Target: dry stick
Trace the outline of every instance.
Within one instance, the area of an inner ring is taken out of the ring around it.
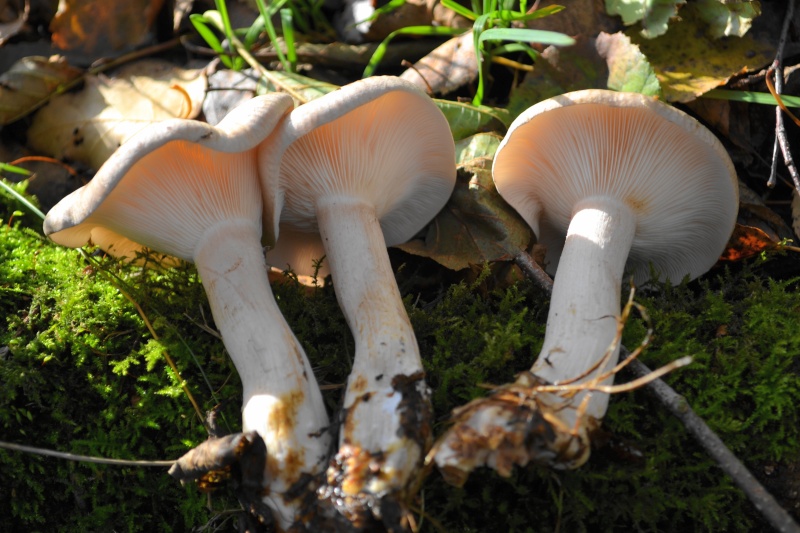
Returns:
[[[785,128],[781,106],[776,106],[776,133],[773,151],[773,159],[770,177],[767,185],[772,188],[776,183],[777,161],[777,154],[779,146],[783,155],[785,164],[792,178],[796,189],[800,194],[800,176],[792,158]],[[780,95],[783,89],[783,53],[788,36],[789,27],[794,13],[795,1],[789,0],[779,43],[775,59],[770,69],[775,71],[775,92]],[[766,77],[767,80],[771,74],[768,70]]]
[[[0,448],[45,456],[49,456],[72,461],[121,466],[165,467],[172,466],[175,462],[174,460],[156,461],[134,460],[125,460],[81,455],[41,448],[0,441]]]
[[[800,533],[800,527],[791,516],[767,491],[725,444],[691,408],[685,398],[660,379],[655,379],[645,385],[667,409],[683,423],[685,427],[720,467],[746,495],[757,509],[778,532]],[[552,292],[552,279],[535,263],[527,252],[521,251],[514,259],[515,264],[540,287],[548,293]],[[651,374],[651,370],[638,360],[633,360],[627,367],[637,378]],[[620,350],[620,358],[627,358],[630,354],[624,346]]]

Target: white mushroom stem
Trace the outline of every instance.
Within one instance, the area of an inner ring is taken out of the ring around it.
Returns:
[[[344,401],[346,417],[340,437],[340,445],[356,451],[382,455],[381,475],[373,477],[364,487],[345,484],[341,488],[350,493],[363,489],[373,493],[404,488],[411,474],[418,469],[422,453],[421,444],[408,434],[409,428],[402,426],[403,394],[394,387],[395,378],[420,374],[423,369],[417,342],[394,277],[380,224],[373,206],[344,195],[320,199],[316,206],[318,224],[338,300],[355,339],[355,355]],[[418,386],[425,390],[424,382],[420,379]]]
[[[194,253],[194,259],[206,290],[214,319],[243,384],[243,430],[256,430],[265,441],[267,452],[265,484],[270,489],[264,500],[274,511],[282,528],[287,528],[295,519],[296,502],[285,501],[283,494],[305,473],[318,473],[323,469],[329,447],[328,416],[311,368],[300,345],[279,310],[267,279],[266,265],[260,242],[260,229],[253,221],[241,219],[218,223],[202,237]]]
[[[612,197],[598,196],[581,201],[574,209],[554,281],[543,348],[531,371],[538,376],[556,385],[583,376],[577,383],[583,383],[616,366],[620,346],[617,345],[605,365],[597,366],[614,340],[617,330],[616,318],[620,313],[621,280],[636,229],[635,215],[625,204]],[[585,413],[600,420],[606,412],[609,397],[607,393],[593,392]],[[570,427],[575,421],[575,410],[567,409],[562,412]],[[580,393],[571,403],[576,407],[585,393]],[[601,384],[608,384],[614,379],[610,378]]]

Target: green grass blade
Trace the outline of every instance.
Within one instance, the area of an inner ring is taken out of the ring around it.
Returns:
[[[465,7],[458,3],[454,0],[442,0],[441,4],[445,7],[470,20],[474,20],[478,17],[477,13]]]
[[[45,215],[39,208],[34,205],[26,198],[15,190],[15,189],[8,185],[4,179],[0,179],[0,189],[2,189],[22,204],[33,213],[43,220],[45,219]]]
[[[207,18],[199,14],[192,14],[189,18],[194,28],[212,50],[217,54],[224,65],[228,68],[233,68],[233,63],[227,51],[222,46],[221,42],[213,31],[208,25],[210,22]]]
[[[372,56],[361,77],[366,78],[372,75],[383,58],[390,42],[398,35],[405,34],[417,35],[440,36],[449,36],[458,35],[466,31],[462,28],[453,28],[441,26],[408,26],[394,31],[387,36],[376,49]]]
[[[517,28],[492,28],[482,32],[478,37],[478,42],[481,43],[488,40],[500,40],[515,41],[525,43],[534,42],[542,44],[560,46],[569,46],[574,44],[575,40],[571,37],[562,33],[543,30],[537,30]]]
[[[286,47],[287,59],[291,68],[290,72],[296,72],[297,58],[295,43],[292,10],[288,8],[284,8],[280,10],[280,15],[284,40]]]
[[[263,0],[256,0],[257,6],[265,25],[265,29],[272,45],[276,52],[279,61],[287,72],[291,72],[291,65],[289,61],[281,48],[276,31],[272,22],[272,13],[268,9]]]
[[[765,105],[776,106],[777,102],[773,96],[769,93],[720,89],[713,89],[701,95],[702,98],[718,99],[760,104]],[[788,107],[800,108],[800,97],[788,95],[780,95],[784,104]]]

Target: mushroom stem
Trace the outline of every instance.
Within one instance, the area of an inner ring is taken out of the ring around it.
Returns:
[[[344,498],[366,493],[382,496],[405,488],[420,465],[429,435],[428,389],[423,380],[423,368],[416,339],[392,271],[380,223],[372,205],[344,196],[320,199],[316,206],[317,219],[338,300],[355,339],[355,357],[344,400],[345,418],[340,436],[340,450],[333,464],[345,465],[342,472],[329,472],[329,477],[339,478],[334,484],[342,490]]]
[[[627,205],[611,197],[597,196],[588,198],[576,205],[570,224],[554,281],[543,347],[531,370],[537,376],[555,385],[578,378],[578,382],[585,382],[616,365],[620,348],[618,344],[603,365],[598,364],[615,338],[617,327],[616,317],[620,314],[621,280],[636,229],[635,215]],[[585,414],[601,420],[606,411],[609,397],[608,393],[592,392]],[[564,409],[564,422],[571,426],[575,423],[575,410]],[[576,407],[587,393],[580,393],[573,398],[572,405]],[[609,384],[614,378],[609,378],[601,384]]]
[[[298,502],[289,501],[283,494],[305,474],[314,474],[320,472],[327,456],[329,445],[328,433],[324,431],[329,422],[323,400],[305,353],[286,322],[277,305],[267,279],[266,265],[260,242],[261,231],[254,221],[240,219],[217,224],[203,236],[194,253],[194,260],[206,291],[215,322],[241,379],[243,387],[243,432],[255,430],[262,436],[268,451],[264,483],[270,490],[264,501],[275,513],[282,528],[286,528],[294,521]]]

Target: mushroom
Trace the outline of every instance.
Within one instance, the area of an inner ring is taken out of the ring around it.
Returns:
[[[546,261],[555,277],[543,347],[530,372],[520,374],[516,382],[458,410],[455,424],[436,445],[432,457],[445,475],[458,485],[475,466],[488,465],[507,475],[513,465],[534,461],[560,467],[578,467],[589,457],[589,431],[606,413],[609,395],[596,389],[612,382],[614,377],[599,379],[617,365],[619,343],[614,344],[620,307],[621,283],[626,269],[638,285],[654,276],[674,283],[703,274],[717,261],[734,227],[738,205],[737,175],[724,147],[709,130],[684,113],[645,95],[590,89],[561,95],[536,104],[515,119],[495,155],[492,174],[499,194],[521,214],[547,249]],[[542,384],[582,383],[594,391],[541,391]],[[519,413],[520,394],[533,398],[534,412]]]
[[[48,213],[43,229],[56,243],[77,248],[99,236],[107,241],[111,233],[196,264],[218,329],[243,383],[243,431],[255,430],[263,437],[268,454],[263,478],[269,490],[264,498],[284,529],[294,521],[297,504],[286,492],[306,475],[321,472],[327,460],[330,440],[325,428],[330,424],[322,398],[307,358],[277,306],[267,279],[266,265],[262,248],[262,209],[272,218],[273,204],[263,205],[259,170],[265,187],[276,185],[280,153],[275,160],[257,162],[257,145],[275,143],[274,129],[286,117],[293,104],[289,96],[274,94],[253,98],[230,112],[216,127],[195,120],[168,119],[148,127],[115,151],[90,183],[67,196]],[[270,226],[264,230],[269,239],[277,230]],[[272,172],[272,184],[265,174]]]
[[[281,218],[281,235],[297,232],[320,234],[336,294],[355,341],[355,356],[344,399],[344,417],[339,438],[339,449],[328,470],[328,486],[319,491],[321,499],[329,499],[351,521],[376,518],[381,520],[382,506],[402,495],[415,480],[430,440],[429,390],[425,382],[418,345],[398,289],[386,248],[410,240],[445,205],[455,185],[456,172],[454,143],[447,120],[429,97],[408,82],[395,77],[372,77],[353,83],[294,109],[280,130],[285,148],[280,170],[281,192],[285,194]],[[268,161],[275,159],[270,151],[284,148],[276,144],[263,146],[259,154]]]

